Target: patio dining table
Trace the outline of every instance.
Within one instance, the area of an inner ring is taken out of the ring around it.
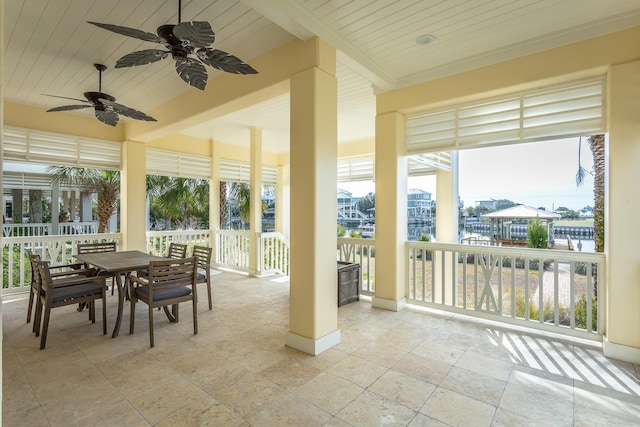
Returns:
[[[97,268],[107,273],[114,273],[118,291],[118,308],[116,322],[112,335],[113,339],[118,336],[122,320],[123,310],[125,295],[125,286],[128,286],[131,272],[142,269],[147,268],[151,261],[167,260],[168,258],[153,255],[137,250],[130,251],[110,252],[99,252],[73,255],[77,260]],[[122,275],[126,276],[123,284]]]

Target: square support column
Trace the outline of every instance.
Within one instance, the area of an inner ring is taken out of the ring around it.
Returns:
[[[290,274],[290,328],[286,338],[286,345],[310,354],[316,355],[340,343],[340,332],[337,326],[337,273],[336,252],[337,244],[336,227],[337,149],[337,84],[335,76],[335,49],[317,40],[320,58],[327,61],[323,68],[315,67],[291,76],[291,198],[294,202],[291,207]]]
[[[277,170],[276,199],[275,204],[275,230],[283,234],[288,240],[290,236],[289,228],[290,220],[290,173],[288,165],[278,165]]]
[[[262,231],[262,199],[261,195],[262,189],[262,129],[252,128],[250,130],[250,229],[250,246],[249,271],[252,276],[261,274],[261,263],[260,259],[262,251],[260,245],[260,234]]]
[[[458,187],[458,152],[453,152],[451,162],[452,167],[450,171],[440,169],[436,171],[436,190],[437,198],[436,221],[436,241],[439,243],[458,243],[459,206]],[[444,283],[445,293],[443,296],[443,287],[437,285],[435,290],[434,301],[448,305],[451,305],[455,299],[453,293],[453,283],[457,283],[457,274],[446,274],[445,272],[458,271],[452,267],[457,261],[457,255],[450,254],[442,254],[445,256],[444,265],[440,262],[435,263],[435,276],[434,281],[437,283],[442,283],[442,278],[445,278]]]
[[[640,277],[638,273],[640,264],[640,253],[637,249],[637,239],[632,237],[637,227],[637,214],[640,210],[640,200],[635,184],[640,182],[640,119],[638,115],[640,108],[640,60],[629,63],[613,66],[609,69],[608,80],[608,118],[609,122],[608,163],[616,167],[607,168],[605,183],[605,251],[607,255],[606,324],[605,339],[603,347],[605,356],[640,364],[640,311],[637,306],[640,301]],[[598,293],[599,297],[605,293],[601,287]]]
[[[212,258],[212,263],[216,262],[217,257],[214,231],[221,229],[220,218],[220,194],[220,159],[215,149],[215,143],[212,139],[210,142],[211,156],[210,181],[209,188],[209,223],[210,241],[209,246],[213,249]]]
[[[398,312],[406,306],[406,293],[405,288],[406,268],[405,243],[407,239],[407,183],[408,161],[405,155],[405,118],[398,111],[376,116],[376,137],[375,141],[376,157],[375,169],[376,185],[376,261],[376,291],[373,301],[373,306]]]
[[[121,250],[137,250],[146,251],[146,220],[145,216],[146,208],[146,147],[144,143],[132,141],[124,141],[122,148],[121,197],[121,230],[123,237]]]

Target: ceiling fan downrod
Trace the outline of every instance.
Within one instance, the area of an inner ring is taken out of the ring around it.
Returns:
[[[99,92],[102,92],[101,83],[102,85],[102,71],[106,70],[107,67],[105,65],[96,63],[94,66],[99,72]]]

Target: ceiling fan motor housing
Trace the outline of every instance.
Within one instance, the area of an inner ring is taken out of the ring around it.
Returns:
[[[189,45],[184,43],[174,35],[173,30],[176,25],[170,24],[159,26],[157,30],[157,35],[167,42],[171,49],[172,58],[177,61],[183,62],[188,60],[188,55],[193,52],[193,48]]]

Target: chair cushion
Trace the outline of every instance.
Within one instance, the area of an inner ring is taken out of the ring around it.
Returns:
[[[190,287],[184,286],[182,287],[169,287],[171,288],[155,287],[154,290],[154,295],[153,300],[158,301],[175,298],[186,296],[191,294],[192,291]],[[149,294],[147,286],[141,286],[134,289],[139,298],[149,299]]]
[[[103,288],[102,286],[94,282],[90,282],[86,283],[61,287],[53,289],[53,302],[56,303],[72,299],[95,295],[101,295]]]
[[[148,269],[140,269],[142,270],[137,270],[137,272],[136,272],[138,277],[146,277],[150,274],[149,273]]]
[[[207,277],[205,273],[198,272],[196,276],[196,279],[199,281],[206,280],[206,276]]]

